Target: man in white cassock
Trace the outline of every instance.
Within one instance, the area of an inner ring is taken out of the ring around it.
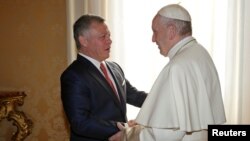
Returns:
[[[207,141],[207,130],[209,124],[222,124],[226,122],[220,84],[216,68],[209,54],[202,45],[200,45],[192,35],[191,18],[187,10],[181,6],[176,4],[171,5],[168,5],[159,10],[152,22],[152,26],[153,34],[152,41],[157,44],[161,54],[166,57],[169,57],[169,62],[163,69],[156,80],[137,117],[133,126],[129,123],[130,127],[124,128],[119,132],[110,138],[110,140],[135,141]]]

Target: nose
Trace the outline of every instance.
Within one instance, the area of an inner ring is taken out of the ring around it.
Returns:
[[[111,37],[107,38],[107,43],[111,44],[112,43],[112,39],[110,38]]]
[[[152,42],[156,42],[154,33],[152,36]]]

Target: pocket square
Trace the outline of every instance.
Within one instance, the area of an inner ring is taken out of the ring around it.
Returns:
[[[125,82],[125,78],[122,83],[122,86],[124,86],[126,81]]]

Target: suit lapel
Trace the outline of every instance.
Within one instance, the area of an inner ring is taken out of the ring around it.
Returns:
[[[79,55],[78,55],[77,59],[81,62],[84,63],[84,64],[87,68],[88,73],[101,85],[104,89],[113,99],[117,105],[121,105],[119,101],[113,92],[112,88],[110,86],[103,75],[101,73],[90,61],[83,57]]]
[[[120,102],[123,107],[123,109],[127,109],[125,108],[126,106],[126,97],[125,99],[126,94],[124,94],[123,85],[125,85],[125,79],[123,80],[120,78],[119,80],[118,76],[119,78],[119,74],[117,74],[117,69],[116,69],[111,65],[108,63],[106,63],[107,66],[116,84],[117,90],[120,98]]]

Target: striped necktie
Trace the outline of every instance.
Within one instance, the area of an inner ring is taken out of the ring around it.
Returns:
[[[111,80],[107,72],[107,70],[104,64],[102,62],[100,65],[100,68],[104,75],[106,79],[113,91],[116,95],[119,100],[120,100],[119,97],[119,96],[114,86],[114,85]]]

